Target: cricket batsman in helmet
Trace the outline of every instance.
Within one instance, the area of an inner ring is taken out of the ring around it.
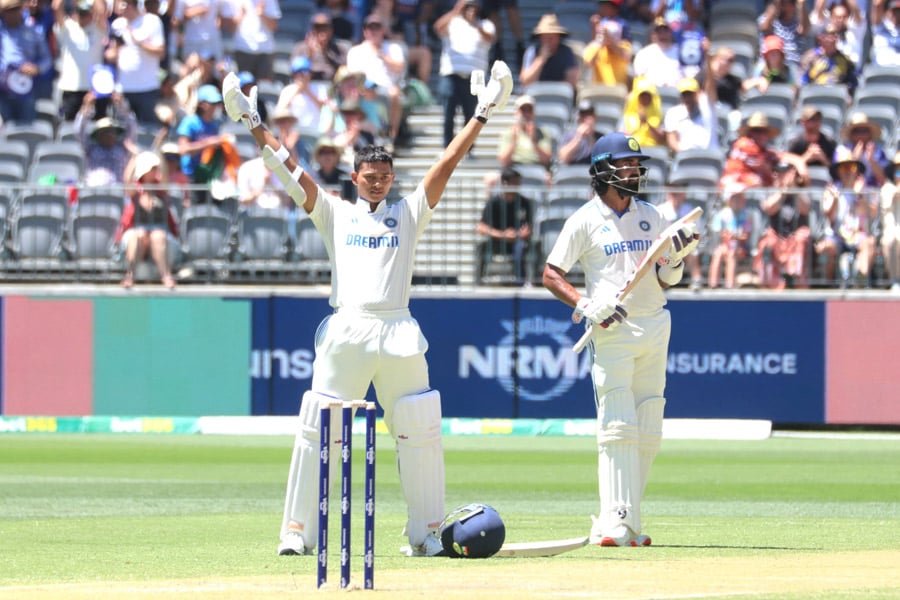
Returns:
[[[547,289],[574,310],[573,318],[577,323],[585,318],[592,331],[589,348],[593,355],[592,377],[597,417],[599,516],[593,517],[589,543],[602,546],[647,546],[652,540],[642,529],[641,501],[652,464],[661,442],[670,322],[664,290],[681,282],[684,258],[696,248],[700,238],[693,224],[685,224],[671,235],[671,248],[623,300],[619,295],[654,242],[669,224],[656,207],[638,197],[647,176],[646,157],[634,137],[616,131],[601,138],[593,146],[589,174],[593,197],[568,218],[546,261],[542,280]],[[585,289],[582,293],[566,277],[577,262],[585,272]]]

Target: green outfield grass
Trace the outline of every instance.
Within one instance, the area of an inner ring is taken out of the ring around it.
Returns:
[[[314,590],[314,558],[275,556],[291,441],[285,437],[6,434],[0,438],[0,596],[20,597],[49,584],[114,584],[118,582],[226,581],[261,580],[299,590]],[[588,572],[596,565],[604,587],[616,570],[676,565],[699,569],[696,589],[682,591],[696,596],[752,593],[739,585],[728,593],[703,587],[704,565],[736,566],[747,560],[748,575],[761,564],[780,566],[805,558],[806,578],[829,578],[828,564],[846,562],[847,552],[860,554],[862,564],[900,558],[900,437],[881,439],[773,439],[757,442],[665,441],[653,470],[644,505],[644,530],[654,538],[652,548],[599,549],[591,546],[553,559],[492,559],[485,561],[402,558],[399,554],[405,517],[396,474],[393,444],[388,437],[378,436],[376,578],[401,591],[427,590],[435,579],[454,580],[470,571],[474,580],[489,572],[521,573],[524,582],[537,569],[568,584],[565,567]],[[529,541],[586,536],[597,507],[596,448],[592,438],[445,437],[448,510],[473,501],[493,505],[505,520],[508,541]],[[884,565],[855,586],[836,585],[822,589],[760,588],[765,598],[900,598],[899,562]],[[361,530],[362,495],[354,497],[355,525]],[[629,597],[664,597],[659,587]],[[583,596],[600,587],[587,580]],[[362,462],[357,459],[356,480],[361,482]]]

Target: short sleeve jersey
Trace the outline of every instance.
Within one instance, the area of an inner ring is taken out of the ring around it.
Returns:
[[[373,213],[369,211],[369,203],[364,200],[348,201],[332,195],[319,188],[316,202],[310,217],[323,239],[332,262],[332,289],[329,303],[332,307],[372,311],[396,310],[408,307],[416,247],[433,214],[433,210],[428,204],[423,186],[419,185],[413,193],[401,200],[381,202]]]
[[[577,263],[581,264],[586,280],[586,294],[592,298],[617,294],[624,285],[652,244],[668,224],[656,207],[642,200],[633,200],[625,214],[617,215],[596,195],[567,219],[558,238],[547,258],[546,262],[567,272]],[[644,316],[657,313],[666,303],[665,295],[652,273],[641,280],[623,304],[631,316]]]

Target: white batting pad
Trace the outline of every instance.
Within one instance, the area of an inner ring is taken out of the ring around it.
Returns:
[[[445,515],[444,497],[445,489],[445,478],[441,431],[441,415],[440,394],[435,390],[430,390],[419,394],[401,397],[395,403],[393,414],[392,434],[396,442],[401,487],[408,506],[408,519],[406,530],[411,547],[421,545],[430,532],[437,530]]]
[[[307,549],[315,548],[318,534],[318,505],[320,437],[319,424],[321,403],[336,399],[308,390],[303,396],[299,413],[299,430],[296,435],[288,477],[281,534],[282,540],[289,529],[300,533]],[[332,410],[331,422],[332,432],[330,471],[330,483],[332,488],[340,471],[340,410]]]
[[[640,498],[642,498],[645,490],[652,464],[660,448],[662,435],[664,407],[666,402],[665,397],[654,397],[644,400],[637,408],[637,414],[639,433],[640,486]]]
[[[597,525],[604,533],[622,524],[628,525],[634,533],[640,533],[640,465],[638,451],[638,427],[633,395],[629,390],[617,388],[604,395],[598,403],[597,441],[598,445],[598,472],[600,507],[600,514]]]

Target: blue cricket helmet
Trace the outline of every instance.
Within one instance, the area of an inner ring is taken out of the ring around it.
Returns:
[[[591,164],[589,173],[592,178],[592,187],[597,194],[603,194],[611,186],[630,196],[638,194],[642,185],[646,180],[648,169],[644,165],[639,168],[639,178],[631,180],[622,178],[616,173],[620,169],[627,169],[627,167],[616,167],[613,163],[619,160],[631,158],[636,158],[641,162],[650,158],[641,152],[640,144],[634,137],[620,132],[614,132],[603,136],[595,142],[591,152]]]
[[[637,158],[642,161],[651,157],[644,155],[641,151],[640,145],[634,137],[620,132],[614,132],[603,136],[595,142],[591,152],[591,163],[593,164],[603,160],[610,162],[626,158]]]
[[[486,558],[495,554],[502,546],[505,539],[505,526],[497,511],[488,505],[473,503],[459,508],[453,511],[446,517],[441,525],[439,533],[445,555],[454,558]]]

